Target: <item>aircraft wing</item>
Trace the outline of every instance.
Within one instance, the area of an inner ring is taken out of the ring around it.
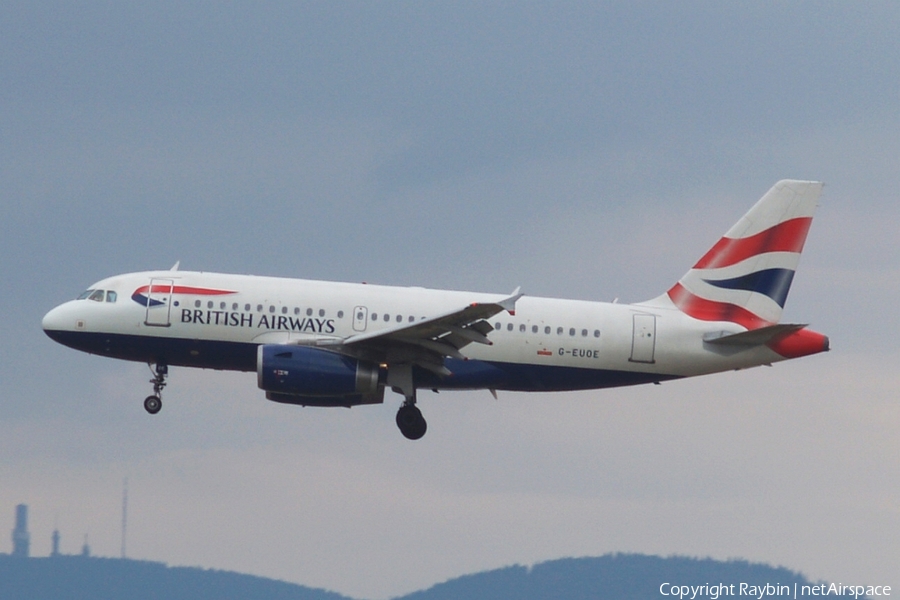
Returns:
[[[486,335],[494,329],[486,320],[504,310],[514,314],[516,301],[523,295],[518,288],[510,296],[496,302],[476,302],[452,312],[411,323],[397,325],[391,328],[357,334],[344,339],[340,344],[341,351],[366,357],[373,360],[390,364],[413,364],[442,375],[450,375],[443,363],[445,357],[466,359],[458,350],[471,343],[493,344]]]

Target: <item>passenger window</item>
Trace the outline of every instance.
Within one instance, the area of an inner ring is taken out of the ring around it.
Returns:
[[[88,299],[94,301],[99,302],[103,302],[105,294],[103,290],[96,290],[92,293],[91,293]]]
[[[402,315],[397,314],[399,315],[396,316],[396,320],[398,323],[402,322]]]
[[[314,311],[310,308],[309,307],[306,311],[306,315],[308,316],[312,316],[313,312]]]
[[[532,333],[537,333],[538,331],[538,327],[537,325],[533,325],[532,328]]]
[[[499,330],[502,328],[502,324],[500,322],[496,322],[494,328],[495,330]]]
[[[526,327],[525,324],[520,324],[519,330],[520,332],[524,332],[526,331]]]
[[[562,327],[558,327],[557,330],[557,335],[562,335],[564,330],[563,329]]]
[[[377,313],[372,312],[371,317],[372,321],[377,321]]]
[[[275,309],[274,305],[270,305],[269,307],[269,311],[270,313],[274,313],[275,311]]]
[[[251,309],[251,305],[249,304],[245,304],[244,309],[244,310],[249,312]]]
[[[232,304],[232,309],[233,311],[237,311],[239,306],[236,302]]]
[[[257,306],[257,310],[258,312],[262,312],[263,310],[263,306],[262,304],[258,304]]]
[[[408,320],[410,323],[414,322],[415,319],[414,316],[410,316],[409,315]]]
[[[344,312],[341,310],[340,309],[337,313],[337,317],[340,319],[342,319],[344,315]]]
[[[575,328],[570,328],[569,330],[569,334],[570,336],[574,336],[576,332]]]
[[[108,291],[106,297],[106,302],[111,303],[115,303],[117,299],[117,293],[113,291]]]
[[[513,325],[512,323],[508,323],[507,325],[507,329],[508,331],[512,331],[513,329]]]
[[[295,307],[293,312],[294,312],[295,315],[299,315],[300,311],[299,307]]]
[[[550,326],[546,326],[544,329],[544,333],[546,334],[550,334],[551,332],[551,328]]]
[[[283,308],[282,306],[282,314],[287,314],[288,311],[288,307],[284,306]]]
[[[599,338],[600,336],[600,331],[598,330],[594,330],[593,335],[595,338]]]
[[[386,322],[387,322],[391,319],[390,318],[389,314],[384,314],[383,320]]]
[[[325,315],[325,311],[324,309],[320,309],[318,312],[319,317],[324,317]]]

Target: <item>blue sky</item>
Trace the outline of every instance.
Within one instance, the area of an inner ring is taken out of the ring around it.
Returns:
[[[900,261],[897,242],[900,103],[900,10],[892,3],[459,3],[146,3],[4,3],[0,7],[0,255],[3,360],[0,364],[0,512],[29,503],[35,554],[48,554],[53,523],[59,522],[65,553],[79,550],[85,532],[98,555],[118,555],[122,479],[130,485],[129,556],[248,572],[324,587],[365,598],[387,598],[458,574],[520,562],[621,551],[749,558],[798,569],[814,578],[900,586],[896,542],[900,533],[897,344]],[[831,335],[833,352],[774,367],[643,388],[555,395],[422,394],[430,432],[419,444],[406,443],[392,424],[397,397],[382,406],[328,411],[266,403],[252,376],[174,369],[162,414],[150,419],[139,404],[149,389],[147,367],[82,355],[53,344],[38,327],[43,313],[107,275],[181,265],[190,269],[505,292],[604,300],[640,301],[665,291],[755,200],[780,178],[819,179],[827,184],[784,317]]]

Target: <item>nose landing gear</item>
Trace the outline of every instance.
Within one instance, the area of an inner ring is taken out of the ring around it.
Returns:
[[[148,363],[154,376],[150,381],[153,385],[154,394],[145,398],[144,403],[145,410],[150,414],[157,414],[162,408],[161,393],[166,384],[166,377],[168,373],[168,368],[165,363],[157,362],[155,369]]]

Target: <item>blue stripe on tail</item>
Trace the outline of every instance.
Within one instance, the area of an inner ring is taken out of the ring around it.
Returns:
[[[774,268],[754,272],[740,277],[722,280],[715,280],[703,279],[706,283],[724,289],[749,291],[766,295],[783,308],[794,276],[794,270],[779,268]]]

